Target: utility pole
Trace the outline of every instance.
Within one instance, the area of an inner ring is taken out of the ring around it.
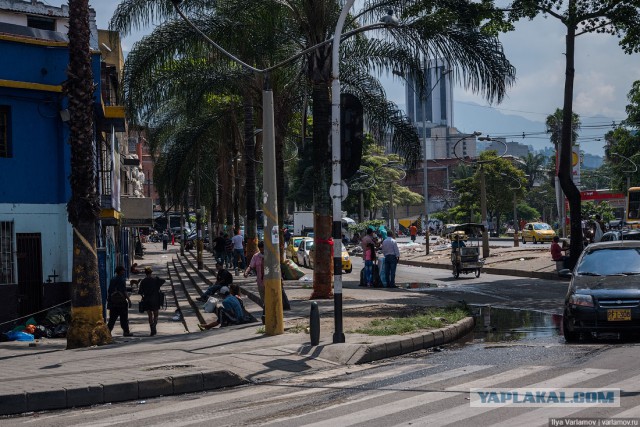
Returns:
[[[488,228],[487,218],[486,195],[486,188],[484,168],[482,164],[480,164],[480,175],[481,195],[480,199],[481,205],[481,220],[484,227],[482,238],[483,248],[483,258],[489,258],[489,251]]]

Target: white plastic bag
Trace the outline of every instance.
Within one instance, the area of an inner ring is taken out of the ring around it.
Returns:
[[[218,299],[214,297],[209,297],[208,301],[205,303],[204,307],[204,311],[207,313],[214,313],[216,307],[218,303]]]

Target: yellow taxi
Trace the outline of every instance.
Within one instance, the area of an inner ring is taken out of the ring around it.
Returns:
[[[341,257],[342,263],[342,269],[347,274],[351,273],[353,268],[352,263],[350,259],[350,256],[343,246]],[[313,269],[315,252],[315,247],[312,247],[309,251],[309,256],[310,268]]]
[[[552,228],[549,224],[540,222],[534,222],[530,223],[526,223],[524,227],[521,231],[522,237],[522,243],[525,244],[529,241],[533,243],[544,242],[551,242],[556,235],[555,231]]]
[[[285,248],[285,254],[286,258],[291,259],[297,262],[297,253],[300,242],[306,237],[300,236],[292,236],[289,241],[288,245]]]

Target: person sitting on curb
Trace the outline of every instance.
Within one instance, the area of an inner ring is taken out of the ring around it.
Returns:
[[[205,324],[198,324],[198,328],[202,331],[211,329],[219,325],[222,327],[232,325],[236,325],[241,323],[244,316],[243,308],[237,296],[232,294],[229,287],[225,286],[221,288],[219,293],[225,297],[222,302],[222,306],[217,306],[216,311],[217,319],[211,323]],[[234,289],[236,294],[238,293],[236,284]]]
[[[205,302],[210,298],[208,297],[220,292],[221,288],[230,286],[233,282],[233,275],[227,270],[223,268],[224,261],[218,260],[216,263],[216,268],[218,271],[215,284],[211,285],[203,294],[202,296],[197,298],[198,301]]]
[[[554,235],[553,241],[550,247],[550,250],[553,261],[562,261],[562,268],[566,268],[566,261],[570,258],[567,256],[562,254],[562,252],[568,250],[568,248],[562,248],[559,244],[559,237]]]

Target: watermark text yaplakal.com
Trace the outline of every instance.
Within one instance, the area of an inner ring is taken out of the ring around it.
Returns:
[[[470,393],[470,407],[500,407],[504,406],[531,407],[620,407],[620,389],[609,388],[605,389],[581,388],[521,388],[509,389],[487,388],[471,388]]]
[[[640,418],[582,418],[558,417],[556,418],[550,418],[548,425],[549,427],[588,426],[609,426],[613,427],[632,426],[640,426]]]

